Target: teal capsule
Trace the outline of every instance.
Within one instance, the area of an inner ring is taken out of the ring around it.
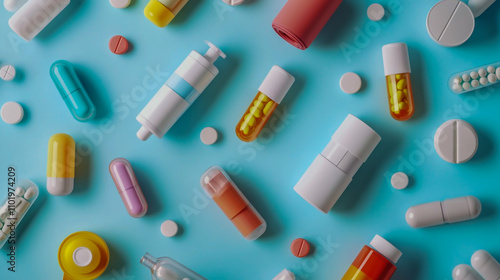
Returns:
[[[50,75],[64,101],[75,119],[82,122],[87,121],[93,118],[96,110],[85,89],[81,83],[71,63],[63,60],[60,60],[53,63],[50,69]]]

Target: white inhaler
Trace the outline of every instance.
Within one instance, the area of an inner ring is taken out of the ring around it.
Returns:
[[[154,280],[208,280],[180,263],[170,258],[166,257],[155,258],[147,252],[141,259],[141,264],[142,264],[151,270],[152,278]]]
[[[344,121],[333,135],[330,141],[321,154],[318,155],[295,186],[294,190],[308,202],[315,207],[325,213],[328,213],[337,201],[351,181],[353,176],[367,159],[378,144],[382,138],[375,131],[362,121],[350,114]]]
[[[225,58],[226,56],[221,50],[210,42],[206,42],[211,48],[203,55],[193,50],[144,108],[136,118],[142,126],[136,135],[140,140],[145,141],[153,134],[161,139],[175,123],[213,80],[220,71],[212,64],[220,57]]]

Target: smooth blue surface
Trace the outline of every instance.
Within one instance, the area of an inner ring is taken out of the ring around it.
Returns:
[[[373,24],[366,16],[366,8],[374,1],[346,0],[308,51],[300,51],[285,43],[271,28],[271,22],[286,0],[247,0],[243,6],[227,7],[219,0],[190,1],[169,26],[163,29],[156,27],[141,14],[146,1],[136,1],[126,10],[113,9],[106,0],[75,1],[31,43],[25,43],[10,30],[7,23],[9,13],[0,8],[0,64],[13,64],[19,72],[15,82],[0,81],[0,103],[17,100],[25,109],[25,119],[15,126],[0,122],[0,196],[5,197],[8,165],[13,164],[18,170],[18,178],[29,178],[39,185],[41,194],[24,222],[25,230],[19,233],[15,274],[7,271],[7,250],[3,248],[0,255],[0,279],[62,279],[57,260],[58,246],[67,235],[80,230],[92,231],[105,239],[111,250],[111,262],[102,279],[150,279],[149,271],[138,262],[145,252],[178,260],[209,279],[231,280],[270,279],[285,267],[297,273],[300,279],[340,279],[361,248],[378,233],[404,252],[393,279],[412,280],[451,279],[451,271],[459,263],[469,263],[474,250],[486,249],[500,260],[499,232],[500,228],[499,154],[500,132],[498,128],[500,93],[498,88],[456,96],[446,87],[450,74],[500,60],[500,4],[496,3],[476,21],[476,30],[468,43],[456,48],[445,48],[435,44],[427,34],[425,23],[427,13],[436,1],[379,1],[394,13],[385,21]],[[293,187],[349,112],[370,124],[381,136],[382,141],[330,213],[325,215],[308,204],[293,191]],[[135,135],[140,126],[135,117],[192,49],[203,53],[208,49],[203,40],[210,40],[227,54],[227,59],[215,62],[221,73],[163,139],[153,137],[146,142],[139,141]],[[246,241],[216,206],[201,195],[199,176],[211,165],[223,166],[270,225],[264,237],[252,242]],[[234,129],[267,73],[275,63],[296,76],[296,82],[257,142],[245,145],[235,136]],[[382,45],[400,41],[409,44],[416,112],[409,122],[397,122],[391,118],[388,109],[381,53]],[[412,205],[465,195],[476,195],[483,203],[483,214],[474,221],[423,229],[412,229],[404,222],[405,211]],[[77,145],[77,167],[74,193],[65,197],[54,197],[46,192],[45,179],[48,140],[54,133],[68,133],[75,138]],[[445,121],[454,118],[465,119],[477,129],[480,145],[476,156],[465,165],[453,165],[441,160],[432,147],[433,132]],[[73,119],[49,77],[49,66],[59,58],[72,62],[97,109],[96,119],[88,123],[81,123]],[[149,213],[141,219],[130,218],[125,209],[108,171],[108,164],[116,157],[124,157],[131,162],[149,204]],[[353,95],[342,94],[338,84],[340,77],[348,71],[358,72],[365,83],[360,93]],[[316,251],[309,257],[297,260],[289,251],[290,242],[298,236],[310,240]],[[117,34],[125,36],[133,46],[130,53],[118,57],[108,50],[108,39]],[[411,187],[401,191],[391,188],[387,179],[396,171],[405,171],[411,176]],[[166,219],[174,219],[183,228],[180,236],[171,239],[161,236],[160,225]],[[221,133],[220,141],[212,146],[204,146],[199,139],[200,130],[211,125]]]

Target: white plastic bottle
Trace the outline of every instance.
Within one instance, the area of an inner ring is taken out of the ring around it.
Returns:
[[[136,135],[140,140],[145,141],[153,134],[161,139],[205,89],[217,75],[220,71],[212,64],[220,57],[225,58],[226,56],[221,50],[210,42],[206,42],[210,48],[203,56],[194,50],[189,55],[160,89],[136,118],[142,126]]]

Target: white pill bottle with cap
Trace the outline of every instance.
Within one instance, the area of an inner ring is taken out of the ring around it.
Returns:
[[[140,140],[145,141],[153,134],[161,139],[220,72],[213,64],[219,57],[225,58],[226,56],[221,50],[210,42],[206,42],[210,47],[208,51],[203,55],[193,50],[189,55],[175,71],[140,113],[136,119],[142,126],[136,135]]]
[[[349,114],[334,134],[322,153],[318,155],[293,189],[309,203],[326,214],[334,205],[347,187],[351,181],[353,176],[367,159],[378,144],[382,138],[375,131],[362,121],[350,114]]]
[[[365,245],[351,265],[341,280],[362,280],[366,279],[377,280],[389,280],[397,269],[395,265],[402,255],[402,252],[389,242],[380,236],[376,234],[370,243],[370,246]]]

